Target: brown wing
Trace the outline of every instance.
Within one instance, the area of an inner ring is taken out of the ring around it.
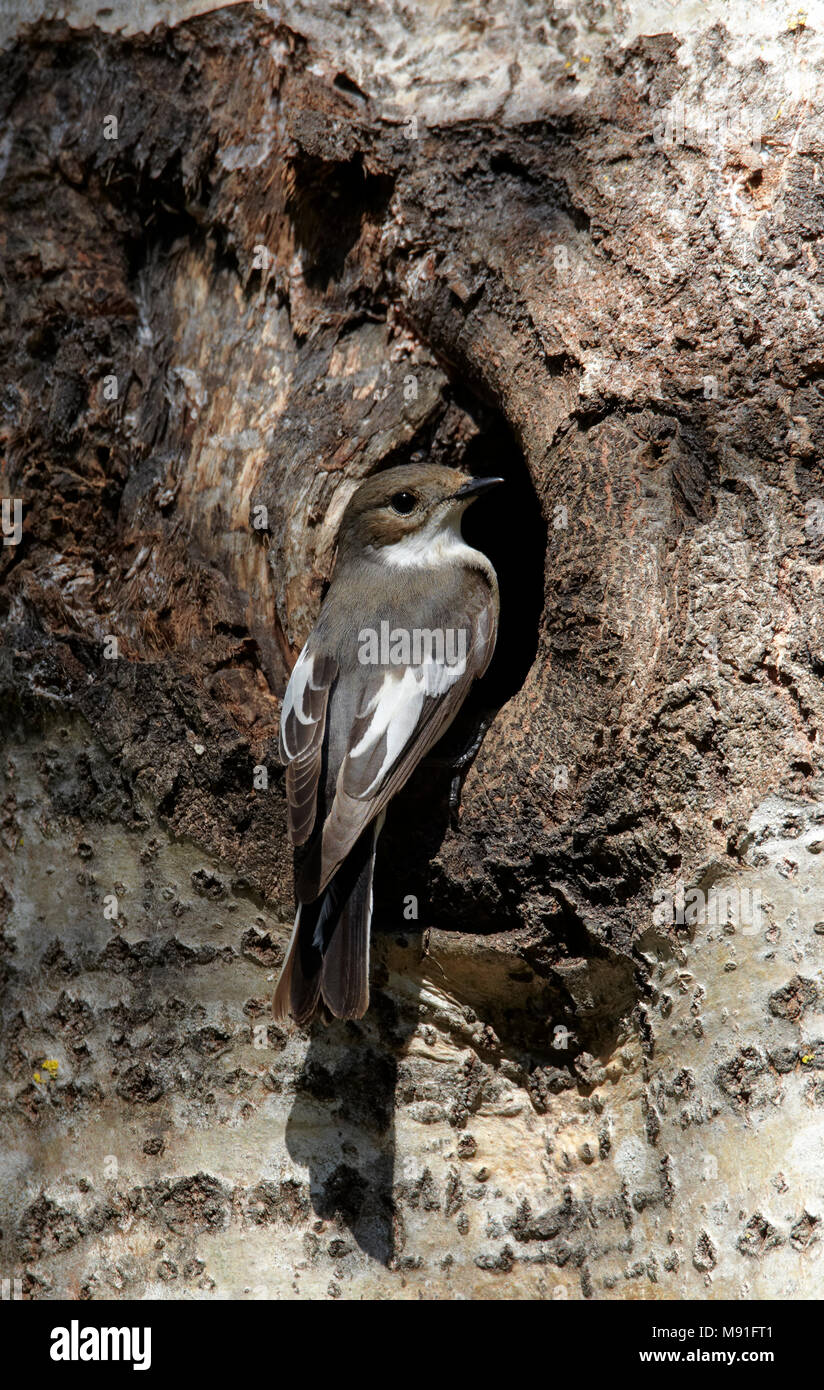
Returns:
[[[341,762],[333,798],[320,839],[303,870],[299,887],[301,899],[308,902],[322,891],[358,839],[366,825],[381,812],[455,718],[474,680],[485,672],[494,650],[497,630],[497,600],[486,584],[478,584],[472,609],[465,614],[472,635],[462,669],[431,661],[420,666],[365,668],[342,679],[336,687],[332,717],[337,725],[345,705],[351,710],[345,754]]]
[[[281,715],[279,747],[281,761],[286,764],[286,782],[289,832],[291,843],[298,847],[309,838],[316,818],[319,780],[321,774],[327,710],[330,690],[338,672],[337,662],[330,655],[317,648],[315,634],[311,634],[292,672],[285,695]]]

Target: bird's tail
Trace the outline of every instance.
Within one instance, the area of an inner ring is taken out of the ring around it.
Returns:
[[[376,843],[380,823],[369,825],[318,899],[299,905],[290,944],[274,996],[273,1011],[276,1018],[284,1018],[289,1014],[301,1025],[308,1023],[321,1001],[333,1016],[345,1019],[362,1017],[369,1005],[369,970],[372,885]]]

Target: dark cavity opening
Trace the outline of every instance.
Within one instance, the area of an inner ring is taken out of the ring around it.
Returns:
[[[496,650],[485,677],[475,683],[453,724],[392,803],[377,851],[374,927],[394,930],[403,919],[401,893],[418,897],[421,923],[443,914],[427,910],[432,897],[432,862],[450,826],[450,792],[455,771],[449,765],[470,747],[484,719],[492,717],[522,688],[537,653],[544,603],[544,580],[547,528],[522,452],[503,415],[459,387],[453,391],[453,403],[471,417],[476,429],[458,457],[439,447],[438,436],[427,442],[426,456],[437,462],[461,468],[474,476],[503,476],[504,485],[478,500],[464,513],[463,534],[468,543],[488,555],[495,568],[500,589],[500,617]],[[510,901],[500,900],[496,906],[496,930],[520,924],[517,894]],[[449,909],[440,925],[471,926]],[[484,930],[475,913],[473,930]],[[460,770],[463,779],[470,764]]]
[[[496,650],[485,677],[476,684],[477,698],[490,708],[499,708],[522,688],[536,655],[544,603],[544,579],[547,527],[523,456],[502,414],[483,410],[487,418],[480,434],[470,442],[463,460],[463,468],[474,475],[499,475],[505,479],[504,485],[472,505],[465,514],[462,531],[468,543],[486,554],[492,562],[498,578],[501,608]]]

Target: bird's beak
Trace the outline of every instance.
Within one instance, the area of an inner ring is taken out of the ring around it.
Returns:
[[[454,495],[454,500],[471,500],[492,487],[503,483],[504,479],[500,477],[481,477],[470,479],[464,484],[459,489]]]

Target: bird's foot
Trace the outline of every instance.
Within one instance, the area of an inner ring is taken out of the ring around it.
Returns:
[[[425,759],[425,765],[450,769],[453,773],[450,785],[449,798],[449,813],[450,825],[453,830],[458,828],[460,799],[464,782],[470,766],[497,711],[492,711],[479,716],[470,737],[462,749],[450,756],[432,756]]]

